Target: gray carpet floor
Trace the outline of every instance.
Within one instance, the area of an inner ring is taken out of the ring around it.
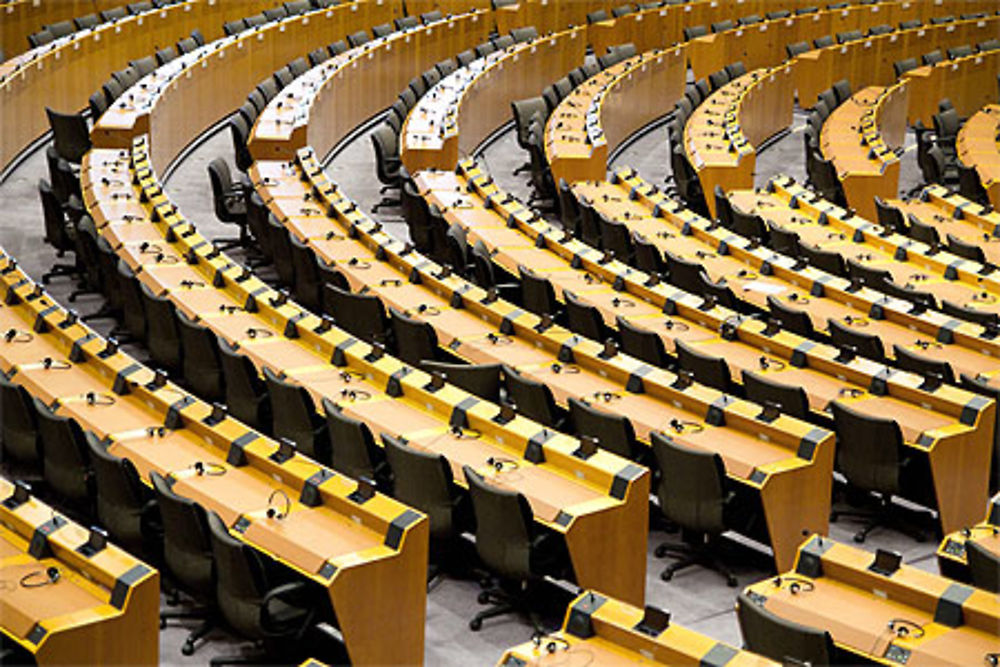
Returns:
[[[466,623],[477,610],[478,582],[446,577],[428,592],[425,653],[427,665],[494,665],[506,647],[528,640],[532,631],[528,624],[512,616],[488,621],[479,633],[470,632]],[[658,577],[666,562],[653,556],[654,547],[665,541],[676,541],[679,536],[652,531],[647,548],[647,601],[670,611],[675,622],[737,646],[741,637],[733,608],[737,589],[727,588],[721,576],[697,567],[681,571],[669,584]],[[36,188],[37,181],[47,175],[43,149],[33,153],[0,187],[0,243],[36,280],[56,260],[54,252],[43,241],[42,215]],[[186,216],[208,237],[229,236],[233,231],[215,220],[205,165],[219,154],[232,162],[232,149],[228,132],[218,132],[202,143],[179,164],[165,188]],[[379,198],[371,141],[363,135],[343,149],[327,167],[327,173],[367,211]],[[205,664],[212,656],[232,653],[243,645],[221,630],[215,630],[193,656],[185,658],[179,652],[189,625],[177,624],[160,633],[161,662],[172,665]],[[780,172],[801,180],[805,178],[800,131],[805,118],[798,113],[793,131],[760,154],[757,164],[757,185]],[[665,130],[659,128],[642,136],[619,155],[613,166],[633,166],[651,182],[661,182],[669,174]],[[527,200],[526,175],[514,177],[511,172],[526,158],[517,145],[512,132],[505,133],[484,152],[485,162],[500,186]],[[905,562],[936,572],[933,539],[921,544],[890,530],[878,530],[868,539],[867,549],[886,548],[901,551]],[[769,571],[743,560],[731,563],[742,587],[769,575]],[[901,188],[904,192],[920,179],[912,150],[903,157]],[[386,208],[377,216],[392,234],[405,235],[398,209]],[[847,520],[831,525],[831,537],[849,543],[856,525]],[[56,300],[66,305],[71,286],[67,279],[56,279],[48,290]],[[72,305],[83,314],[97,310],[101,302],[100,297],[84,296]],[[106,335],[112,322],[93,322],[98,331]],[[142,348],[127,348],[142,360],[146,357]]]

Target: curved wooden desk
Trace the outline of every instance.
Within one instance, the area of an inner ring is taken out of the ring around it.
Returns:
[[[710,213],[715,216],[715,200],[712,194],[716,186],[721,186],[724,191],[741,188],[752,188],[754,183],[755,151],[765,140],[790,126],[794,102],[792,70],[790,64],[769,70],[755,70],[732,81],[713,93],[694,110],[684,127],[684,149],[700,180]]]
[[[733,667],[777,665],[766,658],[731,646],[672,623],[661,629],[644,628],[645,610],[591,591],[585,591],[572,602],[567,610],[562,627],[558,632],[545,636],[538,645],[533,641],[508,649],[497,663],[498,667],[509,667],[516,665],[539,667],[571,664],[604,665],[648,665],[652,660],[659,664],[692,667],[713,664],[723,664]],[[554,640],[554,651],[548,648]]]
[[[486,39],[493,21],[489,11],[479,10],[376,39],[358,49],[352,49],[313,68],[286,87],[261,113],[253,128],[250,141],[250,153],[258,160],[293,160],[298,150],[308,145],[320,156],[325,156],[357,127],[380,113],[394,101],[399,91],[405,87],[415,71],[423,71],[461,51],[472,48]]]
[[[939,100],[949,98],[961,118],[969,118],[985,107],[996,102],[997,75],[1000,71],[1000,52],[985,52],[953,60],[945,60],[933,66],[924,66],[907,72],[903,77],[910,87],[909,121],[912,126],[919,121],[927,128],[933,128],[933,117],[938,111]]]
[[[895,198],[898,194],[900,159],[906,132],[906,114],[909,95],[906,83],[902,82],[888,88],[873,86],[859,91],[832,112],[823,125],[820,138],[820,147],[824,157],[832,161],[844,190],[848,204],[864,217],[871,220],[876,218],[874,196],[886,200]]]
[[[27,37],[40,30],[44,26],[125,5],[118,0],[67,0],[44,2],[32,0],[11,0],[0,3],[0,48],[8,59],[31,50]]]
[[[907,216],[915,216],[919,221],[936,228],[941,239],[946,240],[949,234],[962,241],[982,248],[987,261],[995,265],[1000,264],[1000,239],[997,215],[991,212],[983,217],[971,212],[979,207],[971,202],[951,193],[941,186],[935,185],[928,187],[920,197],[906,201],[900,200],[889,200],[888,204],[899,209]],[[950,208],[942,203],[952,196],[961,208]],[[936,190],[938,195],[930,194]]]
[[[0,258],[0,285],[6,288],[5,304],[0,310],[0,327],[34,333],[30,339],[20,335],[0,344],[0,368],[33,396],[57,408],[57,414],[72,418],[107,444],[109,453],[131,460],[144,481],[153,469],[170,479],[174,491],[218,512],[234,536],[258,548],[328,592],[350,655],[356,659],[418,663],[423,657],[423,620],[426,604],[427,520],[420,514],[381,494],[361,503],[350,498],[358,483],[296,453],[287,459],[278,456],[278,444],[223,415],[219,420],[212,407],[168,382],[156,383],[155,374],[83,325],[72,320],[6,258]],[[267,516],[270,495],[277,489],[289,497],[290,513],[280,521]],[[223,474],[199,474],[193,465],[198,462]],[[390,627],[396,641],[387,644],[380,633]]]
[[[423,96],[407,117],[400,138],[400,151],[402,162],[411,174],[427,169],[453,169],[462,155],[470,154],[495,130],[510,119],[510,101],[538,95],[555,73],[565,73],[582,63],[586,47],[584,28],[571,28],[560,32],[525,43],[519,43],[475,61],[444,78]]]
[[[974,167],[982,185],[987,192],[991,205],[995,208],[1000,207],[1000,105],[992,104],[975,113],[968,119],[958,134],[956,147],[959,158],[966,166]]]
[[[571,183],[579,180],[602,179],[606,173],[608,157],[624,140],[666,112],[682,96],[687,69],[684,49],[679,47],[668,51],[643,53],[602,71],[584,82],[562,101],[550,116],[545,129],[545,144],[546,156],[556,182],[563,179]]]
[[[113,24],[103,24],[94,30],[81,32],[28,53],[28,62],[0,78],[0,128],[0,174],[4,171],[21,152],[49,129],[45,107],[68,113],[85,107],[90,94],[101,86],[111,72],[125,67],[129,60],[152,55],[155,45],[166,46],[186,36],[195,28],[202,30],[208,40],[220,36],[223,22],[255,13],[274,5],[273,0],[190,0],[165,8],[122,19]]]
[[[794,58],[795,83],[799,99],[811,103],[821,91],[829,88],[839,79],[847,79],[856,91],[869,86],[888,86],[896,81],[893,63],[937,49],[943,52],[949,48],[966,44],[974,44],[1000,36],[1000,16],[990,16],[984,19],[957,21],[949,24],[931,25],[909,30],[905,30],[814,50]],[[914,87],[912,95],[919,100],[921,95]],[[991,85],[995,89],[995,80]]]
[[[111,543],[97,551],[80,551],[89,541],[89,531],[56,512],[23,489],[15,496],[15,484],[0,476],[0,583],[4,587],[0,600],[0,632],[34,658],[39,665],[78,664],[157,664],[159,657],[159,573]],[[46,568],[56,568],[60,575],[56,582],[46,583]],[[6,657],[14,662],[16,655]]]
[[[1000,558],[1000,494],[993,496],[988,505],[986,517],[982,522],[947,535],[942,540],[937,551],[938,568],[945,577],[968,583],[971,579],[966,551],[966,544],[971,541],[988,550],[996,556]]]
[[[754,603],[789,621],[827,630],[838,647],[861,660],[887,665],[905,664],[914,667],[929,665],[979,665],[1000,646],[1000,597],[906,565],[887,576],[871,570],[874,554],[815,535],[801,547],[794,571],[750,586],[745,591]],[[904,628],[894,632],[890,621]],[[799,584],[793,591],[792,582]]]

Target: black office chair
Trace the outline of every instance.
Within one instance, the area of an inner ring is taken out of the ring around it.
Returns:
[[[666,250],[665,255],[669,282],[679,288],[694,295],[700,295],[703,285],[701,278],[704,269],[701,264],[677,256]]]
[[[711,29],[713,33],[718,33],[723,32],[734,29],[736,27],[736,23],[731,19],[727,19],[722,21],[711,23]]]
[[[411,15],[409,16],[401,17],[394,19],[394,24],[397,30],[401,30],[418,27],[420,24],[419,18]]]
[[[433,10],[433,11],[422,13],[420,16],[421,22],[426,25],[443,20],[444,16],[441,10]]]
[[[880,363],[885,363],[885,355],[881,338],[876,334],[859,330],[829,317],[828,322],[828,332],[834,345],[843,348],[853,348],[853,352],[861,356]]]
[[[895,366],[903,370],[912,372],[933,381],[949,384],[955,384],[955,375],[950,362],[932,359],[898,345],[894,343],[893,350]]]
[[[815,333],[811,318],[806,311],[798,310],[787,306],[782,302],[770,295],[767,298],[769,309],[773,318],[779,321],[782,327],[797,334],[806,338],[813,338]]]
[[[571,396],[568,400],[570,417],[574,434],[578,436],[589,436],[596,438],[601,448],[628,459],[636,459],[640,453],[631,421],[620,414],[608,413]]]
[[[325,397],[322,404],[326,418],[331,447],[331,466],[336,470],[354,479],[366,478],[379,482],[379,486],[385,490],[388,486],[388,476],[386,468],[384,452],[378,448],[370,429],[365,423],[345,415],[341,408]]]
[[[91,13],[83,16],[74,18],[73,22],[77,30],[83,30],[93,28],[97,26],[101,23],[100,17],[95,13]]]
[[[309,392],[303,386],[286,381],[265,366],[263,373],[272,405],[273,430],[275,438],[289,440],[296,445],[297,451],[328,467],[331,462],[331,448],[326,420],[319,415]]]
[[[725,69],[723,69],[713,72],[709,76],[709,83],[713,92],[718,90],[730,82],[729,76]]]
[[[33,402],[37,417],[38,436],[41,444],[43,467],[43,477],[49,489],[71,509],[71,516],[84,517],[91,513],[94,492],[92,471],[89,462],[88,447],[83,431],[77,422],[71,418],[55,414],[45,403],[35,398]]]
[[[836,33],[837,44],[843,44],[848,42],[860,40],[864,38],[864,34],[859,30],[853,30],[849,31]]]
[[[382,433],[386,460],[391,471],[393,483],[393,497],[401,502],[422,512],[428,517],[430,538],[431,561],[444,561],[454,565],[462,564],[461,535],[471,525],[471,510],[463,495],[458,492],[454,484],[451,465],[443,455],[420,451],[408,446],[396,438]],[[433,568],[430,573],[433,577],[437,572]]]
[[[814,48],[819,49],[828,47],[834,45],[834,40],[833,36],[829,35],[825,35],[813,40],[813,44]]]
[[[246,191],[242,183],[238,180],[233,180],[229,167],[224,158],[219,157],[212,160],[207,167],[212,189],[215,214],[218,220],[223,223],[236,225],[239,229],[239,237],[228,239],[216,239],[212,241],[221,251],[237,247],[248,247],[250,239],[248,235]]]
[[[396,355],[400,360],[417,367],[423,360],[444,360],[439,349],[437,335],[433,326],[426,322],[409,317],[393,307],[389,307],[389,318],[395,344]]]
[[[230,415],[248,426],[264,433],[272,433],[272,411],[270,398],[266,384],[258,374],[253,362],[245,355],[239,352],[225,340],[219,339],[220,359],[224,382],[226,404]]]
[[[156,296],[143,282],[139,287],[146,319],[151,324],[147,328],[147,345],[152,359],[157,366],[170,372],[176,372],[182,368],[182,352],[179,328],[175,309],[169,298]]]
[[[519,264],[518,268],[521,284],[521,305],[527,310],[538,315],[549,315],[555,318],[559,311],[559,306],[554,289],[549,279]]]
[[[488,483],[467,464],[463,470],[469,489],[476,521],[476,550],[485,567],[500,580],[499,586],[484,590],[478,597],[480,604],[492,604],[490,608],[476,614],[468,625],[472,631],[480,630],[484,620],[509,613],[528,612],[533,626],[538,630],[538,622],[530,611],[529,586],[541,576],[553,570],[555,565],[555,546],[551,535],[538,531],[535,527],[531,508],[526,498],[519,493],[503,490]]]
[[[737,580],[730,570],[721,563],[715,555],[721,534],[727,530],[726,518],[735,496],[725,488],[725,466],[719,454],[681,446],[662,433],[652,432],[650,438],[653,451],[660,473],[660,482],[657,491],[661,510],[666,518],[681,527],[685,545],[660,544],[653,554],[659,559],[670,553],[678,554],[679,559],[665,568],[660,575],[662,580],[669,581],[678,570],[697,564],[701,564],[721,574],[729,587],[736,587]]]
[[[446,363],[428,360],[424,360],[420,365],[426,371],[439,373],[444,377],[445,381],[485,400],[495,403],[500,403],[501,394],[502,378],[501,374],[502,368],[500,364],[484,364],[478,365]]]
[[[724,358],[703,354],[689,344],[678,338],[675,342],[675,348],[680,368],[691,372],[695,381],[701,384],[715,388],[727,394],[738,395],[738,389],[733,381],[728,364]]]
[[[380,190],[381,194],[400,187],[401,169],[402,165],[399,154],[398,137],[387,125],[381,124],[372,132],[371,138],[376,157],[376,175],[383,186]],[[373,207],[372,212],[376,212],[381,208],[387,206],[399,206],[401,202],[400,198],[384,197]]]
[[[566,415],[556,404],[550,387],[544,383],[536,382],[523,376],[516,370],[508,366],[503,367],[507,400],[512,403],[517,413],[548,427],[559,429],[565,421]]]
[[[380,298],[373,294],[353,293],[333,285],[328,284],[324,286],[325,298],[329,313],[338,327],[368,342],[386,343],[389,328],[389,320]]]
[[[182,373],[188,387],[201,399],[210,402],[221,402],[226,396],[223,371],[218,339],[215,333],[203,324],[192,321],[182,312],[177,311],[176,318],[181,345]]]
[[[737,601],[737,612],[739,624],[746,648],[755,653],[785,664],[831,665],[836,655],[832,638],[828,631],[806,626],[785,619],[769,611],[744,592],[739,595]]]
[[[87,432],[85,438],[89,451],[89,460],[93,467],[96,514],[99,523],[107,532],[115,544],[159,567],[163,550],[163,530],[159,510],[150,490],[144,486],[134,465],[130,460],[117,457],[110,453],[94,434]]]
[[[292,253],[291,240],[289,231],[277,218],[274,214],[269,213],[267,218],[268,240],[273,257],[273,263],[280,283],[289,286],[294,286],[295,274],[295,265]]]
[[[75,250],[75,231],[56,195],[48,181],[41,179],[38,185],[38,189],[43,211],[43,216],[45,236],[43,240],[56,250],[57,257],[64,257],[66,252],[71,252]],[[42,284],[48,284],[53,277],[61,276],[75,277],[80,271],[75,263],[71,264],[57,264],[52,265],[42,276]]]
[[[301,242],[293,235],[289,233],[289,246],[294,267],[293,293],[296,300],[304,307],[313,312],[318,312],[322,301],[323,287],[319,269],[319,260],[311,248],[305,243]]]
[[[923,535],[899,519],[893,509],[892,497],[900,492],[902,479],[911,467],[911,459],[905,455],[903,436],[899,426],[894,420],[869,416],[858,412],[838,401],[833,401],[830,406],[834,419],[835,430],[837,437],[837,467],[847,480],[849,487],[865,494],[874,494],[878,500],[878,506],[875,512],[863,512],[834,510],[831,514],[831,521],[835,521],[841,516],[855,516],[867,519],[866,524],[854,536],[854,542],[862,543],[873,529],[879,526],[892,526],[919,541],[923,541]]]
[[[703,25],[698,25],[694,26],[687,26],[683,28],[684,41],[689,41],[708,34],[708,28]]]
[[[33,399],[24,387],[13,383],[0,374],[0,414],[3,418],[0,422],[0,435],[2,439],[4,458],[20,464],[33,471],[41,472],[42,462],[42,454],[38,431],[37,414],[33,406]]]
[[[60,157],[75,165],[80,164],[82,158],[91,148],[91,144],[88,125],[86,120],[82,114],[66,114],[58,112],[46,107],[46,112],[52,133],[54,145]]]
[[[910,30],[919,28],[922,24],[919,19],[912,19],[899,22],[899,30]]]
[[[247,144],[250,132],[250,125],[238,113],[229,117],[230,134],[234,151],[234,159],[237,169],[244,173],[248,172],[253,165],[254,159],[250,152]],[[269,97],[264,91],[268,88],[262,84],[257,87],[269,102],[277,92]]]
[[[625,354],[660,368],[675,368],[675,362],[667,352],[662,337],[654,331],[633,325],[627,318],[619,315],[615,318],[621,342],[621,349]]]
[[[955,164],[958,171],[959,185],[959,193],[967,199],[983,205],[989,204],[989,196],[980,179],[977,171],[975,167],[966,166],[960,160]]]
[[[163,570],[170,580],[204,607],[185,611],[160,611],[161,626],[165,626],[168,620],[198,618],[203,621],[188,634],[180,652],[185,655],[193,655],[197,641],[208,633],[215,625],[215,591],[217,570],[212,551],[206,512],[197,502],[174,493],[167,481],[157,471],[150,471],[150,478],[163,526]]]
[[[901,78],[905,73],[918,68],[920,64],[916,58],[907,58],[896,62],[893,65],[895,74],[897,79]]]
[[[843,256],[834,251],[828,251],[815,248],[806,243],[799,243],[799,250],[802,256],[808,261],[809,265],[838,277],[847,277],[846,265]]]
[[[888,270],[868,266],[859,262],[852,258],[848,258],[846,263],[848,275],[851,279],[858,282],[862,285],[869,287],[876,290],[882,290],[885,283],[893,281],[891,274]]]
[[[798,42],[786,45],[785,49],[789,60],[792,59],[809,51],[813,48],[808,42],[804,41]]]
[[[568,290],[563,290],[563,296],[565,301],[566,317],[568,327],[572,332],[589,339],[600,342],[616,339],[615,333],[605,322],[603,316],[598,308],[587,303]]]
[[[278,566],[267,563],[253,547],[231,536],[224,522],[215,512],[210,512],[207,519],[213,556],[217,565],[216,580],[216,597],[220,614],[226,625],[238,635],[262,647],[258,657],[287,655],[297,643],[302,642],[317,613],[319,599],[306,581],[295,581],[279,584],[275,572]],[[245,664],[250,661],[243,654],[226,657],[213,657],[210,662],[213,667],[232,664]]]
[[[810,418],[810,410],[807,396],[802,386],[783,384],[770,380],[767,375],[743,369],[742,374],[742,382],[745,389],[747,399],[761,405],[772,404],[776,406],[781,413],[789,415],[805,421]]]
[[[969,566],[971,581],[972,585],[977,588],[995,593],[1000,593],[1000,559],[988,549],[973,540],[968,540],[965,544],[966,554]]]

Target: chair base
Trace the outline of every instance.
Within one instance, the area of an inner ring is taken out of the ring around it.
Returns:
[[[831,512],[830,521],[835,522],[841,517],[849,517],[865,520],[863,527],[853,535],[853,540],[857,543],[864,543],[868,536],[875,528],[882,527],[892,528],[908,536],[919,544],[926,540],[926,536],[922,530],[901,514],[901,510],[893,504],[890,496],[879,496],[878,506],[873,510],[835,510]]]
[[[49,284],[52,278],[59,277],[74,277],[80,274],[76,266],[64,264],[55,264],[51,269],[42,276],[41,280],[43,285]]]
[[[166,628],[168,620],[189,619],[202,619],[201,623],[188,633],[180,652],[185,656],[192,656],[197,649],[196,642],[210,632],[216,624],[214,619],[206,609],[196,609],[180,611],[160,611],[160,629]],[[172,600],[168,598],[168,604],[176,604],[176,596],[172,596]]]
[[[221,667],[225,665],[263,665],[272,663],[261,641],[254,644],[255,652],[250,655],[240,655],[218,656],[211,659],[209,663],[211,667]]]
[[[402,205],[401,198],[383,197],[379,202],[372,207],[371,212],[376,214],[380,208],[385,207],[397,207]]]
[[[533,626],[534,632],[542,632],[538,615],[531,611],[528,605],[529,590],[525,589],[518,593],[512,593],[487,581],[483,581],[484,589],[477,598],[479,604],[490,606],[476,614],[469,622],[469,628],[473,631],[479,631],[482,627],[484,620],[510,614],[517,614],[525,616]]]
[[[715,547],[718,542],[718,538],[705,540],[700,544],[681,544],[665,543],[658,546],[653,554],[658,558],[662,558],[668,555],[674,556],[677,560],[666,567],[661,573],[660,578],[664,581],[670,581],[676,572],[691,566],[699,565],[716,572],[724,578],[728,587],[736,587],[738,582],[734,574],[715,554]]]

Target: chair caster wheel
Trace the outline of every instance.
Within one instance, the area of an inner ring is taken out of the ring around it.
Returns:
[[[727,586],[733,588],[737,587],[737,580],[735,576],[731,575],[727,577]]]
[[[163,618],[161,618],[159,622],[159,626],[161,630],[166,628],[167,626],[167,620]]]
[[[673,574],[674,573],[668,570],[663,572],[662,572],[660,576],[661,580],[666,581],[670,581],[672,578]]]
[[[470,630],[475,631],[479,631],[482,626],[482,619],[474,619],[469,622],[469,626]]]
[[[182,645],[181,652],[184,656],[189,656],[193,655],[195,648],[193,643],[189,640]]]
[[[478,594],[477,599],[478,603],[484,605],[489,603],[489,594],[486,590]]]
[[[661,545],[656,547],[654,551],[654,556],[657,558],[662,558],[666,556],[667,550],[665,545]]]
[[[866,539],[865,535],[861,533],[858,533],[853,536],[853,541],[856,543],[864,543]]]

